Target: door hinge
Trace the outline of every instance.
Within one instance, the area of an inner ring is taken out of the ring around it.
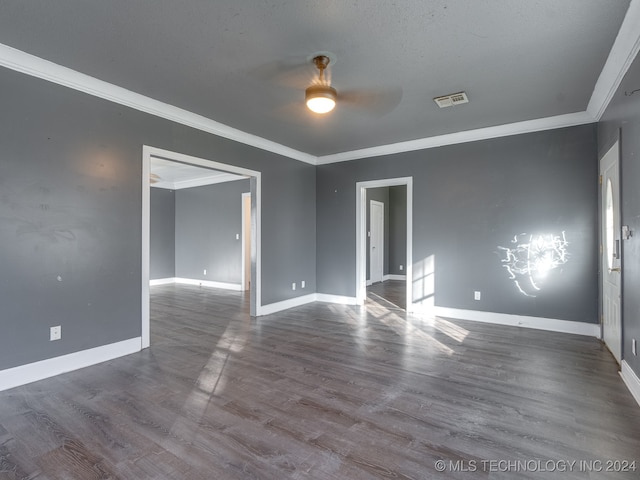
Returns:
[[[601,186],[603,183],[603,176],[601,175],[599,175],[599,185]]]

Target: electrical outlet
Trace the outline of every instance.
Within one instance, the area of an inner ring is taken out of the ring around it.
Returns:
[[[403,265],[399,265],[399,270],[402,271],[403,271],[403,267],[404,269]]]
[[[633,339],[632,340],[632,354],[635,356],[637,356],[637,343],[635,338]]]
[[[292,284],[292,290],[295,291],[296,289],[296,284],[294,281]]]
[[[205,268],[203,271],[204,276],[205,275],[207,274],[207,270]]]
[[[61,339],[61,326],[52,326],[54,327],[50,327],[50,341],[58,340]]]
[[[474,300],[478,301],[481,300],[481,292],[479,291],[474,291]]]
[[[236,234],[236,240],[239,240],[240,238],[240,234]]]
[[[301,288],[304,289],[306,285],[305,281],[303,281],[305,280],[301,281]]]

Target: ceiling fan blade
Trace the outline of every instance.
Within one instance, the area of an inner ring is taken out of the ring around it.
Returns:
[[[383,89],[362,89],[342,91],[338,89],[338,105],[346,104],[345,105],[364,114],[382,116],[394,110],[399,104],[402,98],[403,90],[400,86]]]
[[[317,71],[314,66],[305,57],[289,57],[291,58],[266,63],[248,71],[249,75],[261,82],[268,82],[280,86],[305,89],[317,76]]]

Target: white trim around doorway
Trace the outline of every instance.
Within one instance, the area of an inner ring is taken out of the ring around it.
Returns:
[[[406,239],[406,298],[407,312],[411,313],[413,309],[412,282],[412,236],[413,228],[412,224],[413,214],[412,210],[413,204],[413,177],[401,177],[368,181],[356,182],[356,297],[356,304],[361,305],[365,303],[366,295],[366,188],[373,188],[406,185],[407,205],[407,217],[406,222],[407,226]]]
[[[149,298],[150,254],[150,183],[149,178],[151,157],[155,157],[187,164],[224,171],[230,173],[250,177],[255,185],[255,228],[252,228],[252,240],[255,246],[255,280],[252,284],[251,293],[251,316],[258,316],[262,314],[261,295],[261,172],[191,156],[146,145],[143,145],[142,166],[142,277],[141,322],[142,326],[141,337],[141,348],[146,348],[150,346],[150,317]],[[254,208],[252,197],[252,209]]]

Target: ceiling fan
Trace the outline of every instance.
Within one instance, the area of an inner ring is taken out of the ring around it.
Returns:
[[[321,116],[332,111],[338,105],[368,116],[382,116],[392,111],[399,104],[402,97],[402,88],[398,87],[342,89],[338,90],[332,86],[328,76],[329,66],[335,65],[335,55],[327,52],[320,52],[306,58],[294,57],[279,61],[268,63],[252,70],[252,74],[262,81],[288,88],[304,89],[304,105],[301,101],[282,106],[279,111],[288,118],[296,118],[304,112],[308,113],[313,112]],[[313,64],[314,74],[308,70]],[[303,110],[299,110],[302,105],[307,107]]]
[[[325,77],[324,73],[330,62],[329,56],[319,55],[313,58],[313,62],[319,71],[318,84],[310,85],[305,91],[305,101],[308,108],[312,111],[319,114],[324,114],[333,110],[336,104],[337,94],[336,89],[330,86]]]
[[[372,114],[382,115],[391,111],[399,104],[402,96],[402,88],[395,88],[382,90],[362,89],[344,91],[339,94],[330,84],[326,77],[325,71],[331,62],[330,57],[324,54],[318,54],[312,58],[312,62],[318,70],[318,80],[305,89],[305,102],[308,109],[317,114],[323,114],[331,112],[335,108],[337,101]]]

